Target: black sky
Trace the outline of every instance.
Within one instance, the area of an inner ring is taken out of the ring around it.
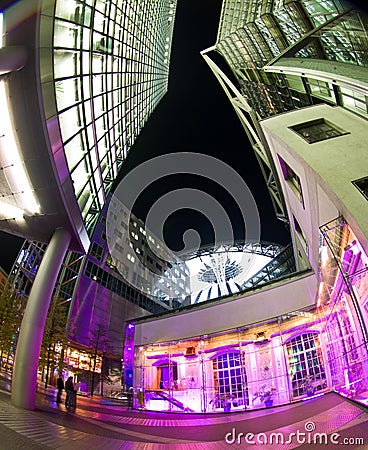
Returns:
[[[139,164],[152,157],[171,152],[197,152],[216,157],[232,167],[242,176],[255,198],[260,214],[262,229],[262,240],[286,244],[289,238],[284,226],[275,216],[261,173],[244,131],[230,103],[215,77],[199,53],[215,44],[216,40],[222,0],[179,0],[176,15],[172,51],[168,92],[148,121],[129,154],[122,171],[122,176]],[[182,176],[169,177],[152,185],[141,197],[134,211],[137,215],[143,219],[151,204],[165,192],[182,187],[196,188],[205,190],[218,199],[227,211],[232,222],[236,238],[242,239],[244,232],[242,220],[236,205],[226,193],[212,184],[195,176]],[[179,249],[183,231],[188,228],[196,228],[200,232],[203,245],[212,242],[213,236],[211,224],[200,214],[185,210],[170,217],[165,226],[165,237],[169,246],[175,250]],[[0,232],[0,265],[9,272],[22,240]]]
[[[254,196],[260,213],[262,228],[262,240],[285,244],[290,240],[284,225],[275,216],[261,172],[245,133],[235,112],[220,85],[200,54],[201,51],[214,45],[216,41],[222,0],[179,0],[174,31],[168,92],[149,120],[143,131],[132,148],[123,168],[122,175],[149,158],[171,152],[195,152],[202,153],[218,158],[236,170],[243,178]],[[154,200],[170,190],[186,187],[201,189],[216,197],[228,213],[237,239],[244,238],[244,229],[239,210],[229,195],[214,184],[194,176],[186,175],[180,176],[176,175],[165,179],[150,186],[137,204],[134,212],[143,219]],[[212,243],[214,238],[211,224],[201,214],[186,210],[172,215],[166,223],[165,230],[167,243],[173,250],[179,250],[181,246],[181,236],[186,229],[195,228],[200,232],[202,245]],[[228,69],[227,76],[232,76]]]

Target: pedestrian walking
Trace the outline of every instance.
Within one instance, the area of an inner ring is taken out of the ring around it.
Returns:
[[[133,408],[133,396],[134,392],[133,391],[133,387],[130,387],[130,388],[127,393],[128,409],[128,410],[132,410]]]
[[[61,375],[60,374],[57,380],[57,404],[62,403],[62,398],[61,400],[62,392],[64,389],[64,383],[63,379]]]

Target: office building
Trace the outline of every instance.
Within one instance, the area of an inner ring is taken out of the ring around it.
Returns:
[[[368,278],[367,165],[367,16],[348,2],[335,0],[323,2],[308,0],[287,1],[224,0],[216,44],[201,53],[223,88],[239,118],[260,164],[278,217],[289,224],[297,272],[235,295],[149,318],[141,318],[129,323],[128,344],[135,344],[134,377],[136,386],[146,390],[149,405],[151,409],[196,412],[254,409],[272,405],[280,405],[333,391],[367,405],[368,401],[368,364],[367,341],[368,307],[367,282]],[[223,57],[232,73],[231,79],[215,62],[214,51]],[[133,356],[126,354],[126,359],[133,362]]]
[[[68,334],[85,347],[100,325],[109,328],[112,351],[103,338],[96,341],[96,351],[123,354],[124,385],[145,390],[148,408],[199,412],[251,409],[299,400],[333,390],[362,403],[367,404],[367,223],[366,104],[367,86],[366,65],[367,21],[364,14],[344,1],[283,0],[277,1],[224,0],[216,44],[201,54],[221,84],[240,119],[262,169],[277,217],[289,224],[294,252],[277,252],[271,261],[235,292],[221,290],[240,270],[236,264],[221,261],[202,273],[202,280],[213,280],[216,274],[222,275],[219,297],[189,305],[174,300],[187,293],[184,283],[174,298],[170,292],[151,292],[142,273],[132,270],[139,254],[160,272],[149,250],[136,246],[127,265],[134,289],[123,281],[103,238],[106,201],[112,185],[135,138],[167,89],[169,58],[176,2],[153,2],[57,1],[17,2],[4,12],[1,93],[9,114],[2,122],[1,159],[4,190],[1,229],[21,235],[34,243],[23,255],[39,263],[22,329],[14,375],[13,402],[19,406],[33,409],[37,360],[36,355],[50,298],[65,254],[69,251],[60,288],[64,299],[72,301]],[[224,58],[237,81],[233,83],[209,57],[214,51]],[[141,225],[134,217],[126,224],[131,244],[143,240],[134,228]],[[43,258],[37,254],[38,242],[49,243]],[[36,272],[22,272],[22,280],[29,281]]]
[[[8,6],[1,14],[2,33],[0,94],[3,111],[1,126],[1,178],[2,192],[0,226],[2,230],[25,237],[30,241],[48,243],[31,291],[18,345],[18,370],[16,356],[13,385],[13,400],[16,404],[32,408],[34,401],[31,393],[29,399],[24,393],[34,391],[38,350],[48,306],[63,259],[67,251],[82,253],[88,252],[91,235],[106,198],[128,152],[142,128],[167,90],[168,84],[170,52],[176,5],[176,0],[155,2],[55,1],[40,1],[18,1]]]

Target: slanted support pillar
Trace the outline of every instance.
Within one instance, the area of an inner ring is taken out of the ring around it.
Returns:
[[[38,364],[42,340],[47,314],[58,275],[70,242],[71,236],[69,232],[61,228],[56,229],[48,245],[36,275],[27,303],[21,327],[16,350],[12,382],[12,390],[11,399],[14,405],[18,407],[30,410],[35,410],[35,402]]]

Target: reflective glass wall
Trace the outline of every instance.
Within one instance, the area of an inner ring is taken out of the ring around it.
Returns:
[[[296,311],[271,320],[216,334],[200,336],[173,342],[159,343],[132,348],[134,324],[130,323],[124,358],[131,371],[134,352],[134,373],[133,386],[136,392],[142,390],[145,394],[146,408],[154,410],[197,412],[220,412],[264,408],[312,398],[333,390],[362,404],[368,405],[368,362],[366,325],[368,321],[368,283],[367,256],[358,240],[344,220],[340,218],[321,228],[320,265],[320,282],[315,305],[310,310]]]
[[[303,107],[323,101],[335,105],[343,106],[367,119],[366,80],[368,33],[366,13],[356,8],[355,2],[332,0],[321,1],[313,0],[297,0],[288,2],[265,0],[251,0],[247,1],[225,0],[223,7],[216,46],[216,50],[224,57],[238,80],[243,95],[253,110],[263,119],[278,113]]]
[[[339,218],[321,228],[322,235],[321,258],[321,280],[319,296],[319,302],[325,318],[324,333],[331,380],[331,388],[345,396],[368,405],[368,370],[367,347],[368,305],[368,256],[359,241],[343,218]]]
[[[136,349],[134,386],[137,390],[144,389],[146,396],[146,405],[147,409],[192,412],[221,412],[263,408],[287,403],[316,395],[322,395],[329,388],[327,357],[324,351],[322,331],[324,321],[320,318],[319,311],[315,309],[310,311],[300,311],[263,323],[216,335],[197,337],[193,339],[140,347]]]
[[[144,125],[167,90],[172,36],[176,6],[176,0],[151,2],[144,0],[137,1],[75,0],[56,0],[53,11],[47,3],[43,12],[41,26],[42,38],[46,43],[51,26],[53,30],[52,68],[47,64],[46,51],[42,54],[41,69],[43,81],[49,78],[52,70],[53,95],[56,99],[55,112],[59,123],[60,135],[75,193],[86,227],[90,229],[105,202],[107,194],[129,150]],[[53,102],[49,99],[44,86],[44,100],[48,114]],[[50,135],[52,146],[56,145],[56,135]]]

